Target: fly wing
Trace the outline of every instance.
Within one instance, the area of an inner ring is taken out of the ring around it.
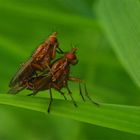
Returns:
[[[24,89],[26,87],[20,87],[17,85],[15,85],[15,86],[11,88],[8,92],[8,94],[16,94]]]
[[[26,87],[26,89],[34,91],[33,92],[33,93],[29,95],[33,95],[36,94],[40,91],[46,90],[50,88],[51,88],[51,76],[47,76],[41,75],[43,76],[34,77],[28,81],[29,83],[28,82],[29,86]]]
[[[50,87],[51,85],[51,80],[52,76],[50,75],[48,76],[44,76],[46,77],[42,78],[41,82],[38,87],[38,90],[42,91],[45,90],[46,90],[52,87]]]
[[[22,65],[15,75],[12,79],[9,84],[9,87],[13,87],[18,85],[18,82],[20,82],[20,80],[24,79],[29,76],[30,76],[31,72],[32,74],[31,66],[30,66],[33,60],[32,58],[30,59],[26,62],[26,63]]]

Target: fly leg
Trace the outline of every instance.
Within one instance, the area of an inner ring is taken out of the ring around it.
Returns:
[[[49,90],[50,96],[50,100],[48,108],[48,113],[50,113],[51,105],[53,100],[51,88]]]
[[[60,90],[58,90],[59,94],[60,92],[61,94],[64,98],[66,101],[67,99],[65,95],[64,92],[63,92]]]
[[[78,78],[73,77],[69,77],[68,80],[73,81],[79,83],[84,83],[84,81]]]
[[[49,65],[47,65],[47,67],[49,70],[52,76],[54,77],[54,75]]]
[[[58,52],[60,54],[61,54],[65,53],[58,47],[57,53]]]
[[[42,71],[47,72],[43,70],[45,70],[45,68],[44,67],[38,64],[33,63],[32,62],[31,67],[34,71],[34,68],[40,71]],[[48,64],[46,65],[48,69],[51,73],[53,76],[53,74],[49,65]]]
[[[79,107],[78,106],[75,101],[72,95],[72,93],[69,88],[67,84],[66,86],[67,90],[70,96],[75,107]]]
[[[58,43],[55,43],[54,46],[53,50],[52,59],[54,59],[56,52],[60,54],[61,54],[65,53],[59,48]]]
[[[51,58],[54,59],[56,54],[56,50],[58,46],[58,43],[55,43],[54,45],[52,54]]]
[[[91,98],[88,93],[86,86],[86,84],[84,84],[85,94],[90,101],[94,104],[98,106],[99,106],[99,104],[91,99]]]
[[[85,99],[82,93],[82,90],[80,82],[79,83],[79,91],[82,98],[85,103]]]
[[[36,89],[34,84],[29,82],[28,80],[26,83],[26,87],[28,90],[28,88],[32,90],[34,92],[29,94],[26,96],[35,96],[38,92],[38,90]]]
[[[40,71],[43,71],[43,74],[47,73],[46,72],[45,68],[37,64],[33,64],[35,63],[31,64],[31,67],[35,68]],[[52,76],[55,78],[55,77],[49,65],[48,64],[46,65]]]
[[[53,84],[53,85],[58,92],[61,93],[61,94],[64,98],[66,101],[67,99],[65,95],[64,92],[63,93],[60,89],[59,91],[59,87],[55,84]]]
[[[34,92],[27,95],[28,96],[34,96],[39,92],[37,91],[32,91]]]
[[[68,80],[78,82],[79,84],[79,88],[80,94],[82,97],[84,101],[85,99],[83,97],[80,83],[84,83],[85,96],[94,104],[98,106],[99,106],[99,104],[92,100],[88,93],[86,86],[87,85],[83,82],[85,81],[80,80],[82,79],[71,77],[70,76]]]
[[[70,76],[68,80],[76,82],[80,83],[79,84],[79,91],[82,98],[85,103],[85,99],[82,92],[81,83],[85,82],[81,80],[82,79],[71,77]]]

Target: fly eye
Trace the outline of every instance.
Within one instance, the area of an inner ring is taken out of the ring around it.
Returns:
[[[51,36],[49,40],[51,44],[53,44],[57,41],[56,38],[57,37]]]
[[[66,57],[68,60],[72,60],[76,59],[76,58],[75,54],[71,53],[68,53],[66,56]]]

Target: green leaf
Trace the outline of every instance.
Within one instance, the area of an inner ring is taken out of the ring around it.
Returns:
[[[102,24],[102,25],[106,32],[109,39],[112,44],[112,46],[116,52],[125,67],[136,83],[140,86],[140,37],[140,1],[138,0],[114,0],[116,1],[110,0],[99,0],[95,8],[97,13],[97,15]]]
[[[107,104],[100,104],[100,106],[92,105],[94,104],[88,103],[78,102],[78,108],[75,108],[71,102],[58,99],[55,99],[53,102],[50,115],[51,114],[69,118],[84,122],[101,126],[115,129],[127,132],[138,134],[140,134],[140,107],[135,106],[131,106]],[[37,111],[42,112],[48,115],[47,110],[49,99],[46,98],[36,97],[14,96],[7,95],[3,94],[0,94],[0,104],[3,104],[18,107]]]
[[[0,10],[7,10],[7,9],[11,11],[12,12],[17,12],[24,17],[24,16],[34,19],[42,20],[45,21],[49,19],[52,22],[57,22],[57,24],[60,23],[64,25],[68,25],[73,26],[73,25],[84,26],[84,25],[93,27],[93,22],[92,18],[88,18],[80,15],[74,14],[69,13],[69,14],[66,12],[62,12],[59,10],[54,9],[49,7],[42,7],[36,4],[30,4],[32,5],[25,3],[27,4],[22,3],[22,7],[21,5],[21,1],[19,4],[19,1],[9,1],[5,0],[0,6]]]

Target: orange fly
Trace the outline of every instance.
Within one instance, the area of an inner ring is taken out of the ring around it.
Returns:
[[[19,92],[21,90],[25,88],[25,83],[30,80],[33,76],[37,75],[37,72],[42,72],[47,70],[51,72],[50,65],[49,67],[51,60],[53,60],[55,58],[56,52],[60,53],[64,53],[63,52],[59,47],[59,45],[57,39],[57,34],[58,33],[54,32],[45,40],[45,42],[38,47],[33,54],[30,59],[25,62],[15,75],[10,82],[9,86],[10,88],[9,93],[11,93],[15,94]]]

